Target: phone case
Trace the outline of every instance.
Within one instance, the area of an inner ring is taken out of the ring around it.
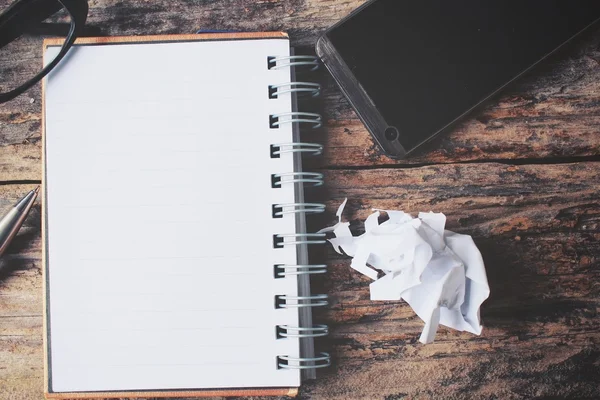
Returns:
[[[377,0],[370,0],[356,9],[347,16],[331,27],[319,38],[316,44],[316,52],[324,64],[338,84],[344,94],[350,102],[356,112],[371,134],[374,139],[387,156],[397,159],[402,159],[409,153],[402,145],[399,141],[386,139],[386,132],[389,138],[394,135],[398,135],[397,129],[388,125],[365,90],[344,61],[328,38],[328,33],[351,18]]]
[[[436,130],[423,134],[423,139],[413,146],[409,148],[404,147],[398,138],[402,135],[402,130],[390,125],[376,107],[374,102],[345,62],[329,38],[329,33],[348,21],[378,0],[370,0],[328,29],[318,40],[316,46],[316,52],[337,83],[372,136],[375,141],[387,156],[396,159],[401,159],[419,150],[426,144],[451,130],[465,117],[480,109],[509,85],[530,71],[541,62],[572,41],[576,37],[595,26],[600,25],[600,19],[598,19],[542,57],[534,63],[474,104],[467,108],[459,115]],[[364,35],[369,35],[366,30]],[[372,40],[382,40],[376,38]]]

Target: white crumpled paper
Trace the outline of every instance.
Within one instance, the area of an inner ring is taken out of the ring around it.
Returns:
[[[378,219],[382,210],[377,210],[365,220],[365,234],[354,237],[349,228],[350,223],[340,221],[347,198],[337,210],[338,222],[335,226],[323,229],[321,233],[332,232],[336,236],[329,241],[337,252],[342,254],[341,250],[353,258],[351,267],[375,281],[370,286],[371,300],[405,300],[426,324],[419,340],[423,343],[433,342],[439,324],[462,331],[481,334],[480,307],[490,293],[482,257],[471,237],[445,230],[446,216],[440,213],[420,213],[417,219],[401,211],[384,211],[390,218],[379,225]],[[379,278],[376,269],[382,270],[386,274]]]

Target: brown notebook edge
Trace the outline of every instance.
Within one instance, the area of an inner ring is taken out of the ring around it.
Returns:
[[[224,397],[239,396],[286,396],[295,397],[298,393],[298,388],[209,389],[156,391],[119,391],[97,392],[51,392],[50,387],[50,381],[49,326],[47,274],[46,211],[46,160],[45,121],[45,97],[46,79],[42,79],[42,194],[41,198],[42,220],[42,270],[43,304],[44,387],[44,398],[49,399],[92,399],[115,398],[139,398],[143,397],[164,398],[187,397],[211,397],[220,396]],[[133,36],[93,37],[78,38],[74,44],[110,44],[168,42],[226,40],[273,39],[289,39],[286,32],[249,32],[247,33],[213,33]],[[48,46],[61,45],[65,39],[57,38],[48,38],[43,41],[44,51]]]
[[[132,36],[117,36],[95,37],[85,37],[77,38],[74,45],[96,44],[119,44],[130,43],[135,44],[155,42],[170,42],[193,41],[226,40],[270,39],[287,39],[290,37],[284,32],[247,32],[245,33],[211,33],[189,34],[148,35]],[[46,38],[43,42],[43,47],[60,45],[64,42],[64,38]]]
[[[123,392],[81,392],[45,393],[45,399],[103,399],[144,398],[148,397],[153,398],[171,398],[194,397],[207,397],[260,396],[285,396],[294,397],[299,393],[297,388],[259,388],[255,389],[224,389],[188,391],[184,390],[168,391],[137,391],[133,392],[129,391]]]

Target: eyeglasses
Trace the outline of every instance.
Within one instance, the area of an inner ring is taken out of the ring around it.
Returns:
[[[82,36],[88,12],[88,5],[87,0],[19,0],[14,3],[0,15],[0,68],[5,69],[2,62],[9,62],[7,54],[11,54],[11,47],[20,48],[15,43],[18,39],[30,34],[47,34],[61,36],[67,36],[60,50],[52,60],[46,60],[45,65],[30,71],[30,67],[25,71],[12,71],[12,74],[1,72],[9,82],[3,82],[3,86],[8,84],[8,88],[0,88],[0,103],[11,100],[29,89],[47,75],[64,57],[72,46],[78,36]],[[69,23],[48,23],[43,21],[61,11],[66,14]]]

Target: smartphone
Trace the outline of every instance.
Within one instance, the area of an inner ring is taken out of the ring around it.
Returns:
[[[600,0],[376,0],[368,2],[328,30],[317,42],[316,51],[376,141],[388,156],[401,159],[440,134],[450,130],[455,123],[542,60],[583,32],[600,24]]]

